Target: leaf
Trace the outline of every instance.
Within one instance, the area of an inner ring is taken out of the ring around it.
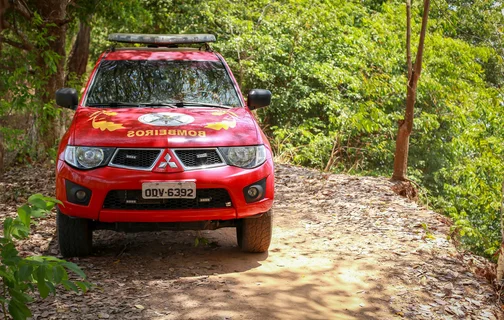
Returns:
[[[12,230],[11,230],[13,223],[13,219],[9,217],[10,218],[6,218],[3,223],[4,225],[3,229],[4,231],[4,238],[10,239],[11,238]]]
[[[5,266],[0,266],[0,277],[4,279],[5,282],[5,280],[9,281],[13,281],[14,279],[14,275],[9,272],[5,269]]]
[[[79,288],[72,282],[68,280],[62,280],[62,284],[67,290],[71,290],[77,293],[79,292]]]
[[[49,294],[50,290],[48,286],[46,285],[45,276],[45,267],[41,266],[40,265],[37,269],[36,273],[37,287],[41,297],[46,298]]]
[[[9,302],[8,306],[8,310],[11,316],[12,316],[14,320],[24,320],[31,316],[33,316],[32,315],[25,303],[21,302],[16,299],[12,298]]]
[[[78,275],[82,278],[85,279],[86,277],[85,273],[75,264],[74,263],[65,261],[66,262],[61,263],[61,265],[72,271]]]
[[[56,289],[53,283],[52,283],[48,281],[45,282],[45,283],[49,290],[49,292],[53,294],[54,296],[56,293]]]
[[[48,206],[49,207],[45,208],[49,210],[53,208],[55,204],[61,204],[63,203],[59,200],[53,197],[44,196],[43,199],[43,200],[47,202]]]
[[[41,265],[45,264],[44,257],[40,256],[33,256],[31,257],[27,257],[23,259],[27,261],[33,265]]]
[[[65,269],[61,266],[57,266],[59,265],[52,267],[53,278],[53,282],[57,284],[61,282],[64,279],[66,279],[66,273]]]
[[[18,208],[17,212],[19,217],[21,221],[25,226],[29,227],[31,222],[31,216],[30,218],[31,212],[31,208],[27,205],[26,204]]]
[[[91,288],[91,284],[87,282],[76,281],[75,283],[81,290],[81,291],[85,293],[86,292]]]
[[[12,237],[16,239],[25,239],[29,236],[30,230],[30,226],[27,226],[22,223],[19,219],[16,219],[11,227]]]
[[[47,211],[46,209],[34,208],[32,208],[31,211],[31,216],[35,218],[40,218],[46,216],[48,212]]]
[[[31,202],[38,199],[42,199],[45,197],[42,194],[39,193],[31,195],[28,199],[28,203],[33,203]]]
[[[47,202],[42,199],[38,198],[34,198],[30,200],[27,201],[31,204],[37,208],[41,209],[46,210],[47,206]]]
[[[31,280],[33,271],[33,266],[28,264],[23,264],[19,269],[18,275],[20,281],[27,281]]]
[[[9,265],[12,259],[18,258],[18,252],[15,247],[13,243],[10,242],[3,246],[2,250],[0,254],[4,261],[3,262],[4,264]]]
[[[25,303],[33,301],[33,298],[27,294],[18,290],[11,288],[9,290],[10,297],[14,298],[20,302]]]
[[[40,262],[44,264],[49,263],[61,263],[66,261],[52,256],[33,256],[31,257],[25,258],[28,260]]]

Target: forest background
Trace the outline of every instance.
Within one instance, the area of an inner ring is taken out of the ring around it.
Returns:
[[[272,106],[258,111],[258,118],[270,138],[277,160],[339,173],[391,176],[398,123],[404,116],[407,76],[405,43],[406,27],[405,1],[364,0],[358,1],[289,0],[279,1],[252,0],[246,1],[220,0],[199,1],[155,0],[89,0],[0,0],[0,168],[16,162],[34,163],[45,158],[54,159],[58,140],[72,115],[54,105],[54,91],[63,86],[82,88],[89,71],[101,53],[110,46],[106,36],[113,32],[148,33],[213,33],[219,40],[212,46],[226,58],[244,93],[253,88],[264,88],[273,91]],[[504,82],[504,4],[499,1],[472,0],[432,0],[427,34],[422,75],[418,87],[414,127],[410,142],[408,177],[420,187],[423,202],[454,219],[453,232],[466,248],[491,258],[500,246],[500,209],[504,176],[504,104],[502,86]],[[413,1],[413,44],[418,41],[423,2]]]

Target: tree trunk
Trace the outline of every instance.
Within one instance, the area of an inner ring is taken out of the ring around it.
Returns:
[[[418,80],[421,75],[424,44],[430,4],[430,0],[424,0],[424,10],[422,20],[422,25],[417,53],[414,65],[411,64],[410,42],[411,36],[411,13],[410,9],[411,5],[411,0],[406,0],[407,14],[407,21],[406,44],[407,58],[408,74],[407,91],[406,108],[404,121],[400,122],[396,144],[394,163],[394,170],[392,180],[397,181],[406,181],[406,176],[408,159],[409,145],[409,138],[412,132],[414,115],[414,107],[416,99],[416,92]]]
[[[501,206],[500,212],[501,216],[501,246],[499,252],[499,256],[498,260],[496,276],[497,278],[497,283],[500,284],[504,277],[504,181],[502,185]]]
[[[2,30],[7,28],[6,24],[5,26],[5,21],[4,16],[5,12],[6,12],[10,5],[9,0],[0,0],[0,33],[1,35]],[[0,54],[2,50],[2,42],[0,39]]]
[[[84,73],[85,74],[88,61],[89,53],[90,38],[91,28],[89,21],[81,21],[78,34],[74,43],[68,59],[67,66],[67,74],[65,82],[65,85],[67,85],[68,81],[72,79],[80,79]]]
[[[415,72],[414,70],[408,84],[407,92],[405,120],[400,122],[400,124],[396,141],[396,148],[394,162],[394,172],[392,178],[395,181],[405,181],[406,177],[409,148],[409,138],[412,132],[414,115],[414,106],[416,98],[416,88],[418,77],[415,82]]]
[[[54,73],[47,71],[47,64],[41,55],[37,63],[39,68],[48,74],[47,81],[37,94],[41,97],[42,104],[36,115],[37,132],[39,133],[38,141],[34,141],[36,145],[41,146],[45,149],[53,147],[62,134],[57,115],[52,112],[47,112],[44,108],[44,104],[50,103],[54,98],[55,91],[59,88],[63,87],[65,75],[64,70],[65,55],[66,25],[54,25],[44,27],[48,30],[47,37],[53,37],[54,40],[49,41],[49,47],[37,48],[41,52],[48,49],[60,56],[56,64],[56,71]],[[36,1],[36,9],[44,21],[63,21],[66,17],[67,1],[55,0]]]
[[[403,181],[405,180],[408,158],[409,146],[409,142],[410,132],[408,131],[406,123],[403,121],[401,121],[399,127],[398,133],[396,141],[396,148],[394,162],[394,174],[391,180]]]
[[[4,145],[3,136],[1,132],[0,135],[0,174],[3,174],[4,170]]]

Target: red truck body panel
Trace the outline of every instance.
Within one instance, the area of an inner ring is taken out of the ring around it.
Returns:
[[[231,72],[221,56],[215,53],[190,49],[145,49],[119,50],[102,54],[95,67],[84,91],[71,125],[61,141],[58,152],[56,186],[56,197],[64,204],[57,206],[61,212],[69,216],[90,219],[103,222],[177,222],[240,219],[264,213],[272,208],[274,196],[274,172],[271,147],[259,127],[252,112],[246,107],[243,97]],[[179,108],[164,107],[148,108],[123,108],[93,107],[82,105],[102,60],[173,60],[196,61],[222,61],[235,88],[242,106],[229,109],[199,106]],[[230,206],[223,208],[134,209],[123,208],[107,208],[105,204],[107,195],[115,190],[120,190],[125,193],[142,190],[142,184],[148,182],[169,182],[172,181],[194,181],[197,190],[212,189],[225,189],[230,196]],[[137,170],[130,168],[120,168],[108,165],[86,170],[76,168],[65,161],[65,150],[69,146],[79,146],[142,149],[160,149],[161,155],[149,170]],[[224,163],[219,167],[191,169],[184,168],[174,154],[175,150],[183,150],[264,145],[266,149],[266,161],[257,167],[250,169],[241,168]],[[78,204],[70,202],[68,198],[68,181],[91,190],[91,196],[87,204]],[[244,188],[264,179],[266,188],[264,197],[256,202],[247,203],[244,194]],[[177,167],[161,167],[165,157],[173,160]]]

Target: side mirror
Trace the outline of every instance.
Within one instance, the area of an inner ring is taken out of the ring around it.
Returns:
[[[56,91],[56,104],[62,107],[74,110],[77,108],[78,102],[78,98],[76,89],[72,88],[61,88]]]
[[[247,99],[247,104],[249,109],[252,110],[268,106],[271,102],[271,93],[269,90],[261,89],[253,89],[249,91]]]

